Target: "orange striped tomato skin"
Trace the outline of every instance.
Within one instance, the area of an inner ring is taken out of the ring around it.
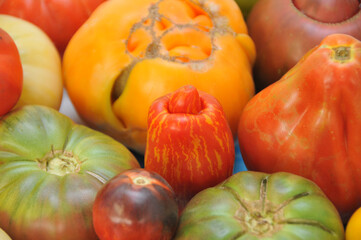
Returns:
[[[214,186],[232,175],[235,156],[234,143],[231,131],[225,116],[221,105],[214,97],[191,86],[185,86],[176,91],[155,100],[149,109],[147,143],[145,155],[145,169],[157,172],[168,181],[173,188],[178,198],[178,201],[181,207],[193,197],[198,192],[206,188]],[[194,109],[199,108],[199,111],[195,113]],[[183,103],[184,111],[181,111]],[[198,97],[201,104],[198,104]]]

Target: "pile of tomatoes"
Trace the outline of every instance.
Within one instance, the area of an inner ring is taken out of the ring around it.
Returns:
[[[226,240],[230,239],[347,240],[361,239],[361,191],[360,187],[361,125],[361,0],[96,0],[78,1],[50,0],[46,2],[33,0],[6,0],[0,2],[0,239],[4,240],[163,239],[189,239]],[[79,118],[59,110],[68,100]],[[248,170],[235,172],[235,162],[243,160]],[[237,158],[237,148],[242,159]]]

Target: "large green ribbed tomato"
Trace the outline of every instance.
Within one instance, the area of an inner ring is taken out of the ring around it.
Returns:
[[[50,108],[43,106],[30,105],[10,112],[0,120],[0,227],[14,240],[89,240],[98,239],[92,226],[92,206],[98,191],[109,179],[127,169],[139,168],[139,164],[133,155],[121,144],[110,137],[81,125],[74,124],[69,118]]]
[[[344,240],[344,229],[339,215],[336,209],[316,184],[305,178],[290,173],[280,172],[271,175],[259,172],[246,171],[237,173],[215,187],[209,188],[199,193],[188,203],[181,216],[179,227],[176,235],[175,240],[231,240]]]

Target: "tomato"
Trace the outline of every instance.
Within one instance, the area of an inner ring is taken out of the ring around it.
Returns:
[[[11,239],[0,227],[0,240],[11,240]]]
[[[273,174],[267,174],[259,172],[245,171],[234,175],[215,187],[209,188],[197,194],[187,205],[181,216],[175,240],[219,240],[240,239],[255,240],[260,239],[277,240],[344,240],[344,229],[337,210],[316,184],[309,180],[293,174],[281,172]]]
[[[347,224],[346,229],[346,240],[359,240],[361,235],[361,227],[360,229],[361,223],[361,208],[358,208],[352,215]]]
[[[144,161],[146,169],[157,172],[168,181],[176,193],[179,204],[181,209],[196,193],[206,188],[212,187],[221,182],[232,175],[235,158],[235,148],[231,130],[226,119],[221,105],[214,97],[204,92],[198,90],[193,86],[188,85],[181,88],[154,101],[149,110],[148,123],[147,143]]]
[[[360,0],[259,0],[254,6],[247,20],[250,35],[256,44],[257,54],[257,58],[254,67],[254,79],[257,91],[261,90],[265,87],[277,81],[287,72],[312,48],[320,43],[326,36],[337,33],[347,34],[361,40],[361,17]]]
[[[170,185],[157,173],[141,169],[126,170],[112,179],[99,191],[96,197],[93,208],[93,219],[95,230],[100,239],[105,240],[170,240],[174,234],[177,227],[178,219],[178,209],[174,192]]]
[[[311,51],[292,69],[279,81],[271,85],[259,93],[247,104],[241,117],[238,131],[240,149],[246,165],[248,169],[257,171],[270,172],[286,171],[300,175],[310,179],[320,186],[325,193],[336,206],[345,221],[350,215],[361,203],[361,180],[359,176],[361,169],[361,163],[359,159],[361,155],[361,110],[360,106],[361,98],[361,41],[344,34],[335,34],[327,37],[316,47]]]
[[[21,18],[36,25],[44,31],[51,39],[62,54],[65,49],[68,42],[76,31],[85,21],[90,15],[104,0],[49,0],[45,1],[33,0],[2,0],[0,3],[0,13],[10,15]]]
[[[246,25],[239,9],[233,0],[136,0],[132,1],[108,1],[97,8],[91,16],[70,41],[63,58],[63,69],[66,89],[77,111],[89,126],[107,133],[135,151],[144,154],[146,142],[148,108],[154,100],[185,85],[191,85],[216,97],[222,105],[234,137],[236,137],[236,131],[241,111],[246,103],[254,94],[254,86],[252,76],[252,65],[255,58],[255,49],[252,39],[248,36]]]
[[[31,105],[14,110],[2,118],[0,124],[0,227],[7,232],[13,240],[84,240],[97,239],[92,223],[92,206],[98,190],[110,179],[124,170],[140,167],[137,160],[123,145],[108,136],[81,125],[74,124],[72,120],[53,109],[45,106]]]
[[[0,28],[4,29],[13,39],[19,51],[23,72],[23,86],[21,95],[15,107],[16,108],[26,105],[36,104],[48,106],[59,110],[62,101],[63,85],[60,57],[54,45],[44,32],[34,25],[21,19],[6,15],[0,15]]]
[[[0,116],[4,115],[13,108],[19,99],[22,89],[23,78],[23,74],[21,62],[18,50],[13,40],[4,30],[0,28]]]

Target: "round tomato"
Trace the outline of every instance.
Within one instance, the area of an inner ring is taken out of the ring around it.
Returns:
[[[97,239],[92,223],[92,206],[98,190],[111,178],[125,170],[139,167],[137,160],[123,145],[106,135],[95,131],[84,126],[74,124],[71,119],[51,108],[43,106],[33,105],[14,110],[2,118],[0,124],[0,228],[4,229],[13,240],[86,240]]]
[[[60,52],[63,53],[70,39],[76,31],[90,15],[96,7],[106,0],[49,0],[45,1],[33,0],[2,0],[0,3],[0,14],[6,14],[21,18],[33,23],[43,30],[53,41]]]
[[[112,179],[99,191],[96,197],[93,208],[93,217],[94,227],[97,234],[102,240],[171,240],[177,227],[178,219],[178,207],[175,199],[176,197],[173,190],[166,180],[156,173],[142,169],[135,169],[125,171]]]
[[[146,142],[148,108],[154,100],[186,85],[192,85],[201,91],[207,92],[219,100],[235,137],[241,111],[246,103],[254,95],[254,87],[251,70],[255,55],[254,43],[247,33],[247,28],[239,9],[233,0],[210,0],[206,1],[196,0],[124,0],[120,1],[109,1],[102,4],[76,33],[69,43],[63,58],[63,69],[66,87],[70,97],[79,115],[93,128],[98,129],[112,136],[136,151],[144,153]]]
[[[346,240],[359,240],[361,236],[361,208],[358,208],[352,215],[347,224],[346,229]]]
[[[341,219],[336,209],[316,184],[309,180],[293,174],[281,172],[272,175],[259,172],[244,171],[234,175],[215,187],[204,190],[196,195],[187,205],[181,216],[175,240],[225,240],[234,239],[255,240],[260,239],[271,240],[344,240],[344,230]]]
[[[19,99],[22,89],[23,78],[23,74],[21,62],[18,50],[14,42],[10,36],[4,30],[0,28],[0,116],[4,115],[13,108]]]
[[[59,110],[62,101],[63,85],[61,66],[61,59],[54,45],[44,32],[34,25],[21,19],[6,15],[0,15],[0,28],[4,29],[13,39],[19,51],[23,72],[23,89],[19,100],[15,108],[25,105],[36,104],[45,105]]]

